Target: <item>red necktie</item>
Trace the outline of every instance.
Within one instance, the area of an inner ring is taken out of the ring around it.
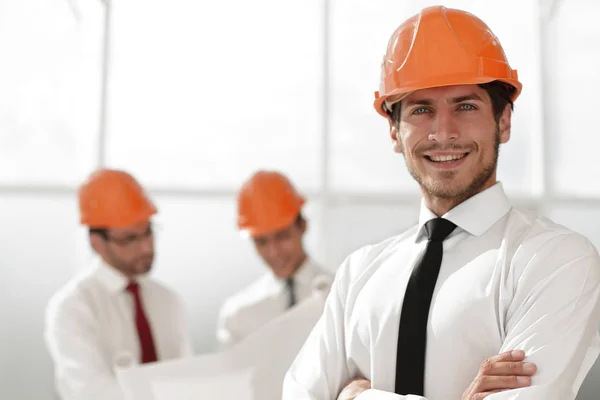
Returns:
[[[149,323],[146,317],[140,297],[140,289],[139,284],[135,282],[131,282],[126,289],[128,291],[133,295],[135,304],[135,319],[141,346],[141,363],[148,363],[157,361],[156,349],[155,348]]]

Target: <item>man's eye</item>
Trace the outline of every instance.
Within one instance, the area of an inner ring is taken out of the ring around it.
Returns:
[[[470,111],[471,110],[476,110],[476,107],[474,105],[470,104],[461,104],[458,109]]]
[[[421,114],[429,112],[429,110],[425,107],[420,107],[414,110],[413,109],[413,114]]]

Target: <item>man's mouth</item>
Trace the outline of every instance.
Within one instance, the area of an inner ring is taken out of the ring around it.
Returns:
[[[461,153],[442,155],[430,155],[432,156],[426,155],[424,156],[427,160],[438,163],[449,163],[462,159],[468,155],[470,153],[466,152],[465,153]]]

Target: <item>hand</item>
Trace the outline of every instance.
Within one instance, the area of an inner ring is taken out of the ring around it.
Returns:
[[[503,353],[489,358],[484,361],[481,366],[478,374],[471,385],[464,393],[461,400],[481,400],[494,393],[506,390],[529,386],[531,383],[531,377],[536,371],[536,365],[532,363],[524,362],[525,354],[523,350],[516,350]]]
[[[336,400],[354,400],[358,395],[367,390],[371,388],[371,382],[364,378],[355,378],[347,383],[338,396]]]

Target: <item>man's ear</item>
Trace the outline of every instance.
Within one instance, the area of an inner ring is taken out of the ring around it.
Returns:
[[[500,141],[501,144],[507,143],[509,141],[511,132],[511,126],[512,108],[510,104],[507,104],[498,122]]]
[[[92,248],[97,254],[102,255],[104,254],[105,246],[106,246],[105,239],[100,235],[96,233],[90,233],[89,236],[90,240],[90,244]]]
[[[306,219],[304,218],[303,217],[301,221],[299,221],[299,228],[302,235],[306,232],[308,223]]]
[[[399,132],[395,125],[396,124],[390,123],[390,137],[392,141],[393,149],[394,152],[398,153],[402,153],[403,151],[402,143],[400,137]]]

